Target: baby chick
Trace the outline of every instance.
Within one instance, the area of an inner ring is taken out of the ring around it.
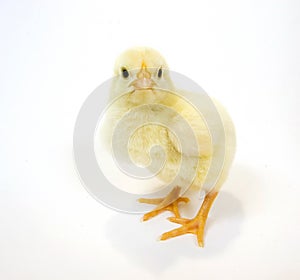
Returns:
[[[234,126],[226,110],[216,100],[212,102],[222,122],[222,126],[213,128],[223,133],[224,138],[214,142],[205,117],[187,100],[189,95],[197,99],[197,94],[175,88],[169,74],[169,70],[165,59],[154,49],[142,47],[130,49],[121,54],[116,61],[114,71],[116,76],[111,87],[110,101],[113,101],[106,112],[111,132],[107,135],[112,136],[113,130],[119,121],[128,112],[132,113],[126,116],[126,120],[119,129],[119,135],[124,135],[130,131],[135,131],[129,139],[118,137],[117,146],[121,147],[126,146],[130,159],[138,165],[149,168],[166,185],[170,184],[171,188],[166,197],[150,199],[141,198],[139,202],[157,205],[154,210],[144,215],[143,220],[147,220],[164,211],[170,211],[174,213],[174,217],[169,217],[170,221],[180,224],[180,228],[164,233],[161,237],[162,241],[170,238],[188,233],[196,234],[199,246],[203,247],[203,240],[204,230],[209,211],[220,189],[227,177],[235,152],[235,133]],[[183,196],[188,187],[198,193],[202,190],[207,191],[204,200],[196,216],[191,219],[182,218],[179,213],[178,203],[183,202],[187,203],[189,199]],[[211,171],[212,176],[208,176],[209,170],[214,160],[222,163],[222,169]],[[183,129],[183,119],[187,122],[194,135],[188,135],[187,130]],[[158,168],[152,161],[164,164]],[[158,146],[162,149],[153,150],[153,146]],[[194,136],[195,142],[191,141]],[[208,116],[212,112],[207,112]]]

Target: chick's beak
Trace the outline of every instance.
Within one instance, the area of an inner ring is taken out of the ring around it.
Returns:
[[[140,71],[137,73],[136,77],[137,77],[130,85],[135,87],[135,89],[145,89],[153,87],[155,85],[156,85],[154,81],[151,78],[151,74],[147,69],[146,65],[143,61]]]

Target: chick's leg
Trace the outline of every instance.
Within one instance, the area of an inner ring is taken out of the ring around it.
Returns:
[[[168,211],[172,212],[175,216],[176,218],[180,218],[180,214],[178,208],[178,204],[182,202],[188,203],[189,199],[186,197],[179,197],[180,189],[180,187],[175,187],[165,198],[161,198],[151,199],[141,198],[138,200],[140,203],[144,203],[158,205],[155,209],[150,212],[146,213],[143,217],[143,221],[146,221],[154,217],[163,212]]]
[[[163,234],[160,239],[164,240],[175,237],[181,235],[189,233],[195,234],[197,236],[198,244],[201,247],[205,246],[204,245],[203,239],[205,226],[209,211],[218,193],[219,192],[211,192],[206,195],[206,196],[200,209],[197,214],[193,219],[189,219],[173,217],[169,218],[170,221],[173,222],[177,223],[182,225],[182,226],[176,229],[170,231]]]

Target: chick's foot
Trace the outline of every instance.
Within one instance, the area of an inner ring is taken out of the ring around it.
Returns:
[[[153,210],[143,215],[143,221],[146,221],[154,217],[163,212],[168,211],[172,212],[176,218],[180,218],[180,212],[179,214],[178,204],[182,202],[187,203],[189,202],[189,198],[185,197],[178,197],[180,192],[180,187],[176,187],[164,198],[159,198],[153,199],[141,198],[138,200],[140,203],[144,203],[157,205],[157,207]]]
[[[154,210],[147,213],[143,215],[143,221],[146,221],[154,217],[163,212],[168,211],[172,212],[175,216],[176,218],[180,218],[180,214],[178,208],[178,204],[181,202],[185,202],[185,203],[189,202],[189,198],[185,197],[180,197],[174,202],[157,210]],[[159,204],[164,200],[163,198],[159,199],[146,199],[142,198],[138,201],[142,203],[155,204]]]
[[[218,193],[219,192],[213,192],[207,194],[199,211],[193,219],[189,219],[177,217],[172,217],[168,218],[169,221],[180,224],[183,226],[165,233],[161,236],[160,240],[165,240],[188,233],[195,234],[197,237],[198,244],[200,247],[204,247],[204,243],[203,239],[205,226],[209,211]]]

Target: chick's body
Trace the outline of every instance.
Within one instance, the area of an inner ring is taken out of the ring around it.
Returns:
[[[175,88],[169,76],[167,65],[158,52],[148,48],[136,48],[126,52],[116,61],[115,72],[118,75],[111,89],[111,100],[114,100],[109,107],[106,114],[109,125],[110,137],[119,121],[129,112],[125,123],[119,129],[125,131],[134,131],[129,140],[121,137],[118,139],[120,146],[127,146],[129,156],[135,164],[156,170],[156,166],[150,165],[153,160],[159,163],[164,163],[156,175],[166,185],[172,182],[180,170],[179,183],[187,184],[195,190],[205,189],[208,193],[206,203],[206,210],[199,210],[197,222],[207,215],[211,204],[227,177],[235,152],[235,135],[234,126],[227,112],[219,102],[213,101],[214,107],[222,122],[222,127],[208,127],[207,121],[203,115],[187,100],[186,96],[198,94],[183,91]],[[191,226],[186,219],[182,219],[178,213],[176,201],[183,193],[178,189],[163,199],[141,201],[160,205],[151,214],[155,215],[164,210],[174,210],[175,217],[173,221],[187,227]],[[222,170],[212,170],[213,177],[206,178],[213,159],[223,161]],[[212,129],[220,130],[224,128],[225,141],[212,141]],[[189,145],[191,139],[183,128],[182,119],[188,123],[196,140],[196,145]],[[180,233],[174,232],[166,233],[162,240],[185,233],[184,231]],[[203,231],[206,217],[196,233]],[[199,246],[203,245],[202,236],[198,237]],[[191,228],[187,228],[186,232],[191,232]],[[152,150],[158,145],[160,149]],[[194,178],[191,182],[191,172]],[[214,180],[208,183],[206,180]],[[193,229],[196,217],[193,221]],[[160,71],[164,72],[160,76]],[[125,141],[129,143],[121,143]]]

